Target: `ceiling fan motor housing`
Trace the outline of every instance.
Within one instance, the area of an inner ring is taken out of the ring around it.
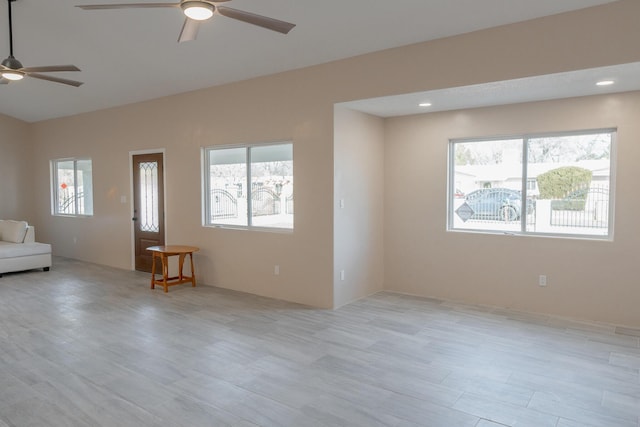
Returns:
[[[18,70],[22,68],[23,68],[23,66],[21,62],[13,57],[14,56],[10,56],[8,57],[2,61],[2,65],[7,68],[9,68],[13,70]]]

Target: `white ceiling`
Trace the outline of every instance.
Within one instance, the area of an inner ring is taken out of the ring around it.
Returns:
[[[349,108],[382,117],[390,117],[424,113],[520,103],[527,102],[640,90],[640,62],[532,77],[483,84],[383,97],[347,102],[340,104]],[[615,84],[608,86],[597,86],[596,82],[610,80]],[[429,103],[431,106],[420,106],[421,103]]]
[[[298,24],[287,36],[217,15],[201,26],[197,40],[180,44],[176,42],[183,20],[180,9],[138,9],[87,11],[73,7],[78,4],[133,3],[147,0],[19,0],[13,4],[14,53],[24,66],[74,64],[83,70],[79,73],[56,73],[51,75],[84,81],[84,85],[78,88],[27,78],[22,81],[0,86],[0,113],[30,122],[65,116],[122,105],[321,63],[356,55],[606,3],[611,0],[399,0],[391,2],[375,0],[233,0],[228,6]],[[9,51],[6,0],[0,1],[0,55],[3,59]]]

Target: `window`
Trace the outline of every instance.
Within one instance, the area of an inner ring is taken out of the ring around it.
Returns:
[[[62,159],[51,161],[52,177],[52,215],[87,216],[93,215],[92,172],[92,163],[90,159]]]
[[[449,181],[448,230],[496,232],[609,239],[613,236],[613,160],[615,129],[554,134],[532,135],[506,138],[451,140],[449,148]]]
[[[271,228],[282,229],[293,229],[294,200],[293,191],[293,143],[279,143],[277,144],[225,147],[221,148],[210,147],[203,149],[204,173],[204,225],[215,226]]]

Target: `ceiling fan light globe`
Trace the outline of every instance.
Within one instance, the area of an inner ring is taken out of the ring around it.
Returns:
[[[209,3],[201,1],[185,1],[181,3],[181,7],[184,13],[188,18],[199,21],[206,20],[212,17],[214,12],[214,6]]]
[[[7,79],[8,80],[15,81],[22,80],[24,77],[24,73],[17,71],[13,70],[9,71],[5,70],[5,71],[0,72],[3,78]]]

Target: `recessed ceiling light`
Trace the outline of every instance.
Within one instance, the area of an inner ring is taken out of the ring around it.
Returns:
[[[598,86],[604,86],[613,85],[615,82],[612,80],[601,80],[603,81],[599,81],[595,84]]]
[[[420,107],[430,107],[432,104],[428,102],[422,102],[424,103],[420,103],[419,106]]]

